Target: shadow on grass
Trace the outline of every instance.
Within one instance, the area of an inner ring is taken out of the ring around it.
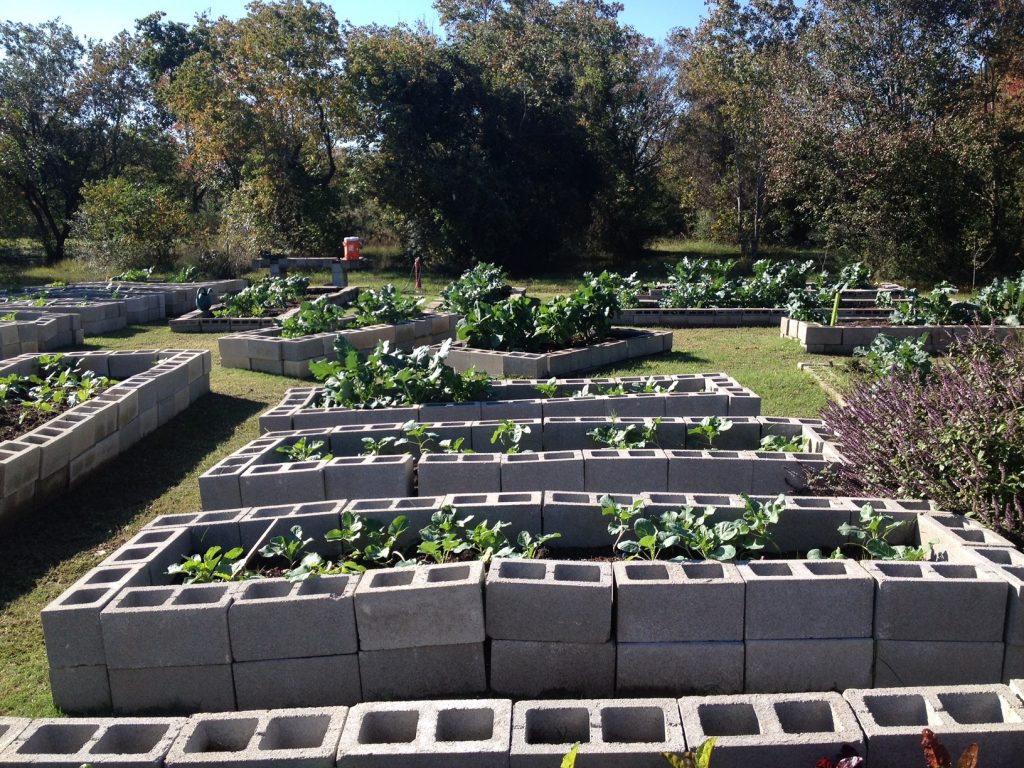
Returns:
[[[265,407],[264,403],[212,393],[193,403],[187,410],[93,473],[80,485],[34,511],[25,513],[0,531],[0,610],[19,597],[33,590],[37,583],[52,567],[106,542],[122,527],[128,524],[152,503],[198,468],[208,453],[230,437],[238,425]]]
[[[683,351],[673,351],[650,357],[636,358],[616,363],[586,372],[589,378],[599,377],[614,370],[616,376],[641,375],[665,375],[661,373],[649,373],[649,364],[654,363],[660,365],[710,364],[711,360]]]
[[[131,339],[137,336],[146,334],[152,331],[154,327],[167,325],[165,320],[160,322],[143,325],[133,325],[120,329],[103,333],[100,337],[100,341],[92,341],[87,335],[83,344],[74,347],[75,350],[104,350],[109,351],[109,347],[104,342],[109,339]]]

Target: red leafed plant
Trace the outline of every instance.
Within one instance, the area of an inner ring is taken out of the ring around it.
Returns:
[[[922,732],[922,750],[927,763],[927,768],[952,768],[951,756],[948,750],[940,742],[938,738],[931,730],[926,728]],[[972,743],[965,749],[958,762],[956,768],[977,768],[979,749],[977,743]]]

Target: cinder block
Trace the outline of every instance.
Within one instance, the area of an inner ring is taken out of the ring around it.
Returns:
[[[560,641],[579,643],[606,643],[611,636],[613,590],[612,571],[609,563],[590,563],[559,561],[528,561],[497,558],[491,562],[486,581],[486,627],[488,637],[509,640]]]
[[[358,660],[357,654],[352,654],[303,658],[285,658],[233,663],[233,673],[237,706],[241,710],[294,707],[352,705],[362,700]]]
[[[742,693],[744,686],[744,645],[743,641],[729,642],[620,642],[616,646],[616,694],[621,695],[641,696],[662,695],[716,695]]]
[[[612,547],[613,537],[607,532],[610,518],[603,516],[600,500],[604,494],[592,493],[577,493],[557,491],[548,491],[544,493],[543,517],[543,533],[560,533],[562,537],[551,542],[557,547]],[[625,505],[631,505],[635,497],[631,495],[617,494],[609,494],[615,502]]]
[[[664,401],[665,417],[700,417],[715,416],[724,417],[730,415],[730,397],[724,392],[670,392],[663,395]]]
[[[667,490],[671,492],[706,493],[745,493],[749,491],[753,474],[753,455],[747,452],[685,450],[667,450]]]
[[[241,585],[227,613],[232,656],[235,662],[354,654],[358,649],[355,621],[353,594],[360,577],[349,575],[337,575],[316,578],[294,583],[278,579],[258,580]]]
[[[433,513],[441,509],[444,497],[400,497],[396,498],[368,499],[353,500],[345,507],[346,511],[386,527],[398,516],[407,517],[407,529],[398,537],[397,546],[404,547],[416,545],[419,541],[418,531],[429,524]]]
[[[495,492],[501,490],[501,455],[484,453],[450,454],[433,453],[422,456],[417,466],[418,484],[419,493],[432,496],[454,493],[482,493]]]
[[[616,639],[621,643],[637,643],[715,641],[742,641],[744,629],[744,582],[736,566],[728,563],[704,562],[674,563],[619,562],[613,563],[616,595]]]
[[[499,521],[509,523],[506,533],[511,540],[522,530],[538,536],[542,530],[542,510],[543,496],[540,491],[517,493],[457,494],[445,495],[442,504],[453,506],[459,510],[460,515],[472,515],[475,521],[486,521],[492,525]]]
[[[111,710],[111,697],[107,667],[103,664],[88,666],[60,667],[50,666],[49,677],[53,705],[66,714],[77,715],[104,714]]]
[[[483,643],[431,646],[359,652],[359,666],[364,700],[402,700],[428,697],[467,696],[487,691],[487,672]]]
[[[423,646],[458,645],[484,642],[483,592],[484,570],[482,561],[411,567],[371,572],[361,579],[354,593],[355,607],[360,649],[366,651]],[[446,617],[444,621],[437,621],[440,616]]]
[[[654,698],[645,700],[625,699],[550,701],[520,701],[514,705],[510,761],[511,768],[559,767],[562,757],[579,742],[578,764],[600,768],[659,768],[666,764],[661,753],[681,753],[686,746],[675,700]]]
[[[480,403],[482,421],[490,421],[510,419],[517,421],[523,421],[539,419],[543,419],[543,400],[537,399],[518,399],[516,400],[501,400],[485,401]]]
[[[121,589],[132,586],[149,586],[149,569],[144,565],[101,566],[91,571],[65,591],[62,595],[42,610],[41,615],[49,667],[92,667],[105,665],[106,660],[100,623],[100,612]]]
[[[865,563],[864,568],[875,580],[877,585],[875,604],[875,637],[881,640],[983,641],[1002,641],[1008,594],[1008,583],[992,570],[978,566],[927,562],[903,563],[870,561]],[[963,606],[971,606],[971,611],[964,611]]]
[[[27,718],[4,717],[0,716],[0,754],[4,751],[24,729],[33,722]]]
[[[323,471],[327,498],[334,499],[339,498],[362,499],[402,497],[411,495],[414,461],[411,455],[406,454],[401,456],[338,457],[329,461]]]
[[[117,715],[158,713],[177,714],[190,714],[196,712],[230,711],[236,709],[231,664],[218,665],[129,669],[108,669],[113,711]]]
[[[389,768],[399,765],[415,768],[508,768],[512,706],[510,701],[498,699],[477,699],[469,701],[410,701],[395,703],[376,702],[358,705],[350,711],[338,750],[338,763],[354,768]]]
[[[224,768],[251,768],[255,766],[333,766],[337,743],[340,738],[347,713],[345,706],[315,709],[274,709],[267,711],[197,715],[189,720],[167,753],[166,764],[169,768],[177,766],[220,766]]]
[[[505,454],[501,456],[501,492],[542,491],[553,490],[584,491],[584,461],[581,451],[561,451],[526,454]]]
[[[709,738],[715,738],[713,762],[716,768],[737,768],[753,765],[763,768],[791,768],[804,765],[814,765],[823,757],[835,762],[845,752],[864,755],[863,735],[847,703],[836,693],[794,694],[695,697],[686,697],[679,700],[681,719],[689,746],[699,745]]]
[[[299,462],[256,464],[244,470],[239,478],[241,499],[241,506],[259,506],[277,504],[321,501],[325,500],[325,461],[301,461]]]
[[[164,757],[185,721],[177,718],[113,719],[91,718],[87,719],[42,719],[29,723],[10,744],[0,758],[2,765],[67,766],[117,766],[121,768],[139,768],[162,765]]]
[[[747,638],[745,650],[745,689],[747,693],[802,692],[829,690],[842,690],[853,687],[867,687],[872,679],[873,645],[871,638],[753,640]]]
[[[874,585],[872,579],[855,560],[834,561],[830,560],[808,561],[788,560],[741,563],[737,568],[745,583],[745,636],[746,640],[849,638],[871,638],[872,622]]]
[[[636,493],[646,491],[667,491],[667,476],[668,461],[664,450],[638,449],[636,450],[588,450],[583,452],[585,478],[584,489],[589,492],[618,493]]]
[[[494,692],[514,698],[576,696],[607,697],[613,695],[615,683],[615,642],[600,643],[546,642],[507,640],[491,640],[490,687]]]
[[[479,453],[505,453],[508,447],[499,440],[491,443],[497,429],[503,424],[503,419],[472,422],[470,448]],[[518,448],[519,452],[538,451],[543,450],[543,444],[544,424],[541,419],[518,418],[514,420],[527,431],[523,432]]]
[[[877,639],[875,649],[875,668],[874,683],[875,687],[935,685],[960,685],[972,683],[997,683],[1001,681],[1004,646],[1002,642],[937,641],[923,640],[887,640]]]
[[[718,435],[712,446],[708,445],[706,440],[701,434],[688,435],[687,449],[700,450],[717,452],[722,451],[750,451],[755,450],[760,446],[761,432],[761,424],[757,418],[737,416],[730,416],[729,421],[733,425]],[[691,429],[698,426],[703,418],[691,417],[688,421]]]
[[[221,583],[172,587],[149,587],[125,589],[101,612],[100,616],[107,666],[113,669],[137,669],[157,667],[193,667],[231,664],[231,655],[227,615],[238,585]]]
[[[970,743],[979,743],[982,764],[1014,765],[1019,762],[1020,746],[1024,733],[1024,712],[1008,687],[1001,685],[964,685],[934,687],[849,690],[843,694],[852,707],[866,738],[868,763],[874,768],[904,768],[921,762],[921,730],[927,727],[937,734],[955,760]]]

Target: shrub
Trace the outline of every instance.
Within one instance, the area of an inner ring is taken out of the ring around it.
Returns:
[[[941,509],[975,516],[993,528],[1019,537],[1024,531],[1024,345],[1019,341],[999,341],[982,329],[974,329],[968,338],[954,347],[946,364],[936,367],[926,381],[917,376],[891,376],[858,384],[846,398],[846,407],[830,404],[821,415],[835,429],[847,463],[813,480],[814,487],[851,496],[870,495],[932,499]]]
[[[982,322],[994,322],[1000,324],[1019,326],[1024,316],[1024,271],[1015,278],[996,279],[990,284],[981,289],[976,297],[980,308],[980,314]]]

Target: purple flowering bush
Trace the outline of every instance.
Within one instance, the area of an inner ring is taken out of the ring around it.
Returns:
[[[816,481],[816,488],[849,495],[930,498],[943,510],[972,515],[992,528],[1020,539],[1024,534],[1024,344],[1018,341],[998,341],[982,327],[952,349],[950,357],[925,377],[897,372],[858,384],[847,398],[846,407],[830,404],[821,415],[835,429],[848,463]]]

